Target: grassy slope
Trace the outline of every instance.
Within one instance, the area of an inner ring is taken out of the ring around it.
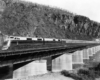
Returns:
[[[6,7],[5,7],[3,12],[1,13],[2,17],[0,19],[0,29],[3,33],[11,35],[29,36],[30,36],[34,37],[32,36],[48,37],[62,38],[77,39],[87,39],[87,40],[99,37],[100,36],[99,31],[100,33],[100,24],[96,22],[92,21],[88,18],[83,16],[77,15],[70,13],[70,12],[55,8],[51,8],[47,6],[39,5],[31,3],[28,3],[14,0],[1,0],[5,2]]]

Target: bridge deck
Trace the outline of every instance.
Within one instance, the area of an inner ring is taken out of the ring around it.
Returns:
[[[34,60],[44,58],[52,56],[60,55],[64,53],[62,52],[70,52],[68,53],[72,52],[86,48],[95,46],[100,45],[100,44],[99,42],[89,41],[90,42],[86,41],[73,41],[75,42],[71,41],[66,41],[66,43],[62,44],[58,44],[50,46],[48,45],[50,44],[44,45],[46,46],[40,45],[36,46],[36,45],[33,47],[25,49],[24,48],[22,49],[16,50],[12,50],[0,51],[0,66],[1,66],[5,65],[4,66],[10,63],[16,64],[18,63]],[[13,47],[16,45],[11,46]]]

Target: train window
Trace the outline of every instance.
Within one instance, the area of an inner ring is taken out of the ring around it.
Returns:
[[[20,40],[20,38],[15,38],[18,40]]]
[[[41,41],[43,40],[39,38],[39,39],[36,40]]]
[[[13,38],[15,37],[11,37],[9,38]]]
[[[55,41],[55,39],[52,40]]]
[[[61,41],[59,38],[58,41]]]
[[[32,40],[32,38],[27,38],[27,40]]]
[[[20,39],[18,38],[14,38],[18,40]]]

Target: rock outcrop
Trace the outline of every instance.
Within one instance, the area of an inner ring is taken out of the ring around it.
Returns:
[[[92,21],[88,18],[84,16],[76,15],[67,11],[55,8],[52,8],[50,7],[37,4],[29,3],[23,1],[9,0],[1,0],[4,1],[6,6],[1,14],[2,14],[2,17],[0,19],[0,30],[4,33],[10,35],[27,36],[35,37],[33,36],[46,37],[53,38],[53,37],[57,38],[61,38],[76,39],[89,40],[100,37],[100,23],[99,23]]]

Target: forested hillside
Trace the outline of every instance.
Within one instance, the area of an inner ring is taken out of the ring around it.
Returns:
[[[0,7],[1,5],[0,12],[0,31],[1,31],[6,34],[11,35],[25,36],[29,36],[34,37],[34,36],[43,37],[47,37],[54,38],[52,37],[59,38],[77,39],[86,39],[88,40],[100,37],[100,23],[99,23],[92,21],[88,18],[84,16],[76,15],[67,11],[56,8],[52,8],[48,6],[45,6],[37,4],[22,1],[10,0],[0,0]]]

